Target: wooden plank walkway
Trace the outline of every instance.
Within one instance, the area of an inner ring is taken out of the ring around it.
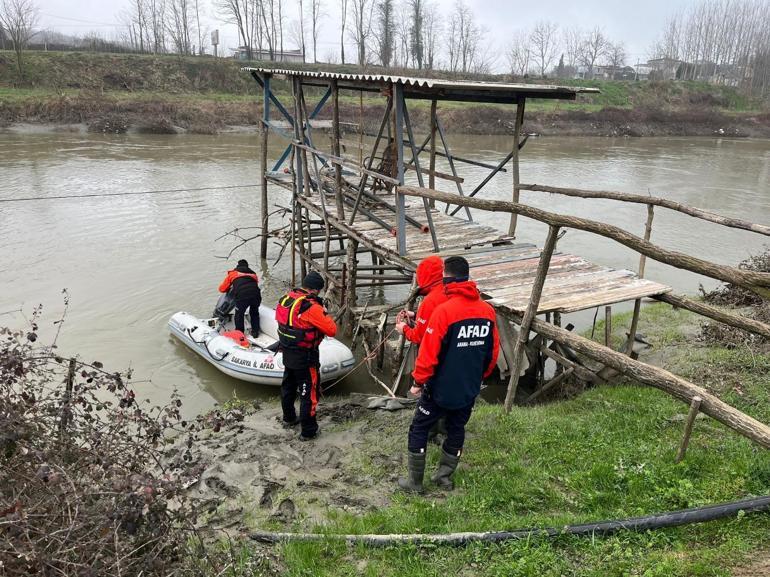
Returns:
[[[458,254],[466,257],[471,265],[471,274],[483,295],[495,306],[523,313],[527,306],[539,261],[540,249],[534,244],[513,243],[513,239],[492,227],[450,216],[439,210],[433,210],[432,215],[441,257]],[[639,277],[631,271],[615,269],[590,262],[579,256],[556,251],[553,256],[537,313],[554,312],[568,313],[662,294],[672,291],[668,286]],[[385,259],[413,270],[418,262],[433,252],[432,235],[423,232],[415,226],[407,226],[406,238],[407,254],[399,257],[395,235],[360,213],[353,224],[335,222],[331,226],[342,230]],[[407,214],[422,224],[426,221],[422,202],[407,201]],[[319,195],[315,193],[309,197],[302,197],[300,202],[317,215],[323,217],[323,211]],[[385,208],[368,207],[369,211],[386,222],[395,224],[395,213]],[[324,202],[330,213],[334,214],[334,196],[326,196]],[[393,195],[382,194],[383,202],[393,201]]]

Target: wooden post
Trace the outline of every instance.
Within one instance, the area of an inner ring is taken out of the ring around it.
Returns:
[[[686,421],[685,428],[682,440],[676,456],[675,461],[677,463],[681,462],[685,456],[689,443],[695,420],[699,411],[702,400],[700,396],[694,396],[692,399]]]
[[[263,260],[267,258],[269,219],[268,212],[268,188],[267,175],[268,141],[270,114],[270,83],[271,77],[267,74],[264,79],[263,100],[263,121],[261,127],[261,208],[262,225],[261,230],[260,256]]]
[[[353,327],[354,309],[356,305],[357,295],[356,296],[357,258],[358,241],[348,237],[346,261],[347,267],[346,292],[346,302],[344,320],[346,334],[351,335]]]
[[[526,99],[522,97],[517,103],[516,116],[514,131],[514,137],[512,162],[513,188],[512,201],[518,204],[520,197],[520,188],[519,153],[520,133],[522,128],[524,115],[525,103]],[[509,231],[509,235],[515,237],[517,222],[517,215],[512,213],[510,217]]]
[[[505,402],[505,411],[510,413],[517,390],[521,363],[525,348],[528,341],[531,324],[536,315],[551,260],[556,244],[559,231],[559,226],[549,226],[548,235],[540,259],[529,302],[520,326],[520,331],[514,347],[512,358],[513,362]]]
[[[339,92],[337,79],[333,79],[331,82],[333,117],[333,144],[332,151],[335,156],[341,157],[340,144],[340,140],[341,136],[340,131],[339,106]],[[340,164],[335,164],[335,196],[337,215],[340,220],[345,219],[342,186],[342,168]]]
[[[435,189],[436,152],[436,135],[437,129],[436,124],[437,102],[434,98],[431,102],[430,117],[430,161],[429,188]],[[430,207],[435,209],[435,200],[431,199],[430,202]]]
[[[612,324],[612,306],[605,306],[605,346],[611,346]]]
[[[574,372],[574,368],[569,368],[565,371],[556,375],[542,387],[527,398],[524,404],[530,404],[545,393],[552,389],[561,383]]]
[[[65,390],[62,403],[62,410],[59,425],[59,441],[61,442],[66,434],[66,430],[71,419],[71,398],[73,389],[76,370],[76,360],[74,357],[69,359],[69,364],[67,376],[65,380]]]
[[[639,318],[641,306],[641,299],[635,299],[634,308],[631,325],[628,338],[626,345],[626,354],[630,356],[632,354]],[[648,213],[645,227],[644,240],[649,241],[651,236],[652,224],[654,213],[654,205],[647,205]],[[646,262],[646,256],[642,253],[640,257],[638,275],[641,279],[644,277]]]

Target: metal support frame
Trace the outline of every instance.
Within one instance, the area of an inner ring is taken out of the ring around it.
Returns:
[[[261,228],[260,259],[267,259],[269,221],[268,210],[268,193],[267,170],[268,143],[270,112],[270,76],[264,77],[263,104],[263,123],[261,127],[261,193],[260,201],[261,219]]]
[[[434,121],[440,138],[453,176],[457,179],[458,175],[455,165],[453,157],[446,138],[443,127],[436,113],[432,121]],[[469,207],[465,206],[464,208],[468,221],[473,222],[472,216]],[[464,196],[462,186],[460,182],[456,181],[457,190],[460,196]],[[445,212],[448,212],[449,205],[447,205]]]
[[[405,99],[402,104],[405,124],[407,129],[407,133],[413,157],[412,161],[415,165],[418,182],[420,187],[424,187],[424,182],[416,148],[414,144],[414,138],[408,111]],[[435,252],[439,252],[439,246],[431,213],[431,209],[427,198],[422,199],[424,207],[428,226]],[[403,184],[403,173],[400,180]],[[401,171],[403,172],[403,166],[400,166]],[[401,96],[403,99],[403,92]]]
[[[403,185],[405,169],[404,164],[404,144],[403,131],[404,115],[403,108],[404,104],[403,91],[403,86],[395,82],[392,86],[392,92],[395,103],[395,132],[394,136],[396,145],[397,179],[399,184],[396,188],[396,214],[397,244],[399,256],[405,256],[407,251],[406,242],[405,196],[399,193],[398,186]]]

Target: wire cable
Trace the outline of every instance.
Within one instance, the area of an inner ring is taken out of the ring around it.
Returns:
[[[62,195],[14,198],[0,198],[0,203],[26,202],[30,201],[47,200],[75,199],[105,197],[112,197],[142,195],[149,195],[188,192],[196,192],[214,190],[226,190],[257,187],[257,184],[248,184],[244,185],[239,185],[217,186],[192,188],[172,189],[144,191],[115,192],[111,193],[92,193],[72,195]]]

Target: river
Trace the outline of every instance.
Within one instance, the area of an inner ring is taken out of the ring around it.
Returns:
[[[216,286],[237,257],[257,265],[257,241],[237,250],[229,262],[222,259],[236,243],[232,238],[216,240],[231,229],[259,224],[257,187],[197,191],[189,189],[248,185],[258,181],[259,144],[257,135],[177,136],[0,133],[1,198],[44,197],[48,199],[0,203],[0,326],[23,327],[34,306],[43,303],[41,322],[43,341],[52,339],[64,310],[62,289],[67,289],[70,303],[57,343],[62,356],[78,354],[86,361],[99,360],[114,371],[132,367],[139,395],[159,402],[175,388],[179,390],[191,415],[237,394],[241,399],[275,395],[277,391],[242,383],[226,377],[170,337],[165,326],[169,316],[178,309],[208,315],[216,299]],[[770,141],[679,138],[658,139],[532,138],[522,153],[522,182],[645,193],[662,196],[727,215],[770,225]],[[660,245],[731,265],[764,248],[761,236],[725,228],[659,209],[656,213],[652,240]],[[642,235],[646,213],[645,206],[552,196],[536,192],[522,192],[523,201],[549,210],[607,221]],[[558,247],[610,266],[636,269],[639,256],[616,243],[570,229]],[[509,138],[449,135],[455,154],[494,163],[508,153]],[[699,284],[714,285],[697,276],[648,261],[647,276],[695,294]],[[277,266],[258,266],[266,302],[274,301],[288,286],[288,263],[286,258]],[[501,174],[490,183],[480,197],[510,199],[511,175]],[[520,219],[519,240],[543,243],[546,227]],[[63,199],[47,198],[57,196],[179,189],[162,194]],[[485,168],[460,166],[468,191],[487,174]],[[505,230],[508,220],[500,215],[476,215],[481,219]],[[369,387],[364,377],[355,376],[338,391]],[[271,202],[286,205],[287,195],[275,189]],[[591,312],[574,317],[580,326],[590,322]],[[271,159],[281,152],[277,146],[270,149]],[[438,170],[450,170],[441,161]]]

